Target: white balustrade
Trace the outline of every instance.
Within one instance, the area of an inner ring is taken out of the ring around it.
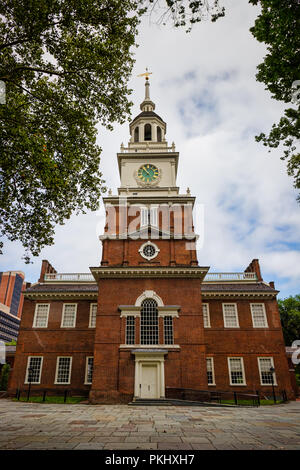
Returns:
[[[242,281],[257,280],[257,278],[256,273],[252,272],[245,272],[241,273],[207,273],[204,279],[204,282],[221,281]]]

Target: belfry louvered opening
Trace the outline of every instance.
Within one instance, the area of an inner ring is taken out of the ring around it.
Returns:
[[[158,311],[158,305],[156,301],[152,299],[146,299],[142,302],[141,311],[141,327],[140,325],[141,330],[140,334],[141,338],[141,344],[146,345],[153,345],[159,343],[159,334]]]

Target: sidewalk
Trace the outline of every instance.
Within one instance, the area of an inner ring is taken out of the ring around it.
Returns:
[[[166,450],[231,449],[300,449],[300,401],[276,406],[263,406],[259,408],[220,408],[161,406],[136,408],[125,405],[69,405],[41,404],[16,402],[6,399],[0,399],[0,449],[162,449]]]

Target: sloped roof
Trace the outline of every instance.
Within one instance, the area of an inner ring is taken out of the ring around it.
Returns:
[[[218,292],[222,291],[226,292],[230,291],[235,292],[241,292],[239,291],[247,292],[255,292],[260,291],[272,293],[278,293],[279,291],[262,282],[252,283],[246,284],[248,283],[240,283],[242,284],[234,283],[219,283],[221,284],[213,283],[207,283],[204,281],[200,289],[204,292]]]
[[[166,125],[165,121],[163,121],[163,119],[153,111],[142,111],[140,114],[135,117],[131,123],[131,125],[137,120],[140,118],[147,117],[155,117],[159,119],[161,121]]]
[[[76,284],[68,283],[64,284],[56,283],[50,283],[48,284],[37,284],[27,289],[25,293],[46,292],[98,292],[98,286],[96,283],[92,284]]]

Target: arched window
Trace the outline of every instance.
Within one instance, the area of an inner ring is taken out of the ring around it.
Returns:
[[[144,139],[145,141],[149,141],[152,140],[151,131],[151,124],[145,124],[144,129]]]
[[[134,131],[134,142],[138,142],[139,140],[139,127],[137,126]]]
[[[160,127],[158,125],[157,128],[157,141],[160,142],[162,141],[162,132]]]
[[[153,299],[146,299],[142,302],[141,309],[141,317],[140,322],[141,320],[140,329],[141,327],[140,335],[141,345],[150,345],[159,344],[159,334],[158,311],[158,306],[157,302]]]

